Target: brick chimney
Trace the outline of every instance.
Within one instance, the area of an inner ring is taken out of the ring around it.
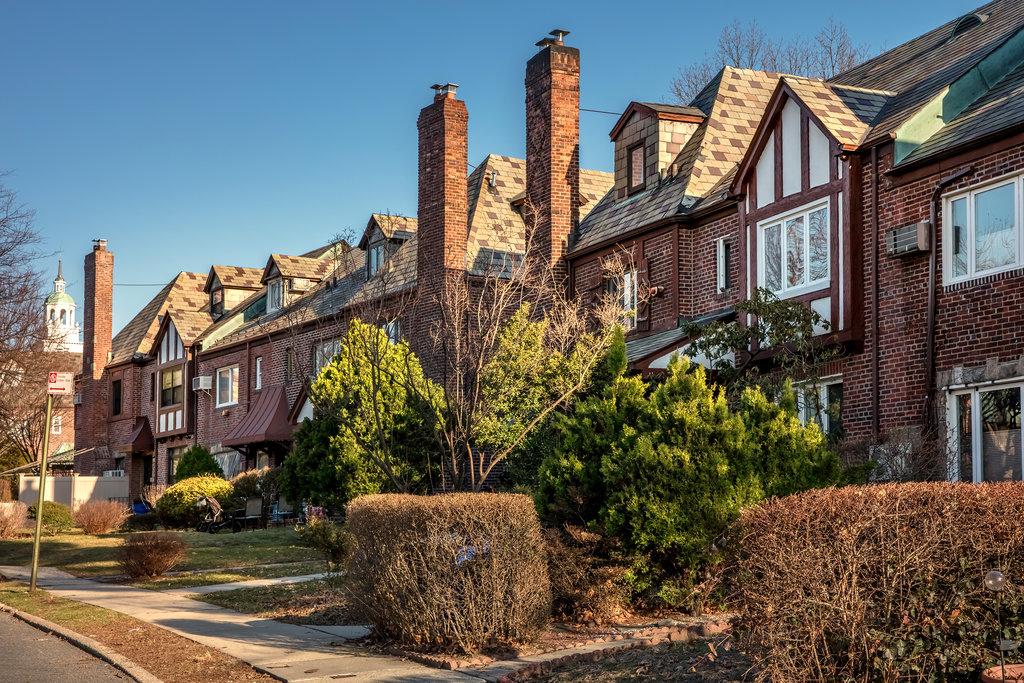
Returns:
[[[526,69],[526,193],[534,214],[533,248],[546,265],[553,268],[557,278],[564,278],[567,270],[563,257],[569,235],[579,223],[579,95],[580,57],[578,49],[564,46],[564,38],[568,31],[556,30],[551,32],[552,37],[536,43],[541,50],[528,61]]]
[[[76,448],[105,445],[106,439],[107,389],[104,371],[111,348],[112,334],[113,253],[106,250],[106,239],[94,240],[93,251],[86,255],[85,262],[83,369],[79,388],[82,395],[81,405],[76,406],[75,435]],[[84,473],[91,474],[91,458],[85,458],[82,463]],[[76,472],[79,472],[79,458],[76,458]]]

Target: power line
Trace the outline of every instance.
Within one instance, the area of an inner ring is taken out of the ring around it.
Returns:
[[[601,110],[582,108],[580,108],[580,111],[588,112],[599,113],[617,116],[621,116],[622,112],[614,112]]]
[[[114,286],[135,287],[163,287],[168,283],[113,283]]]

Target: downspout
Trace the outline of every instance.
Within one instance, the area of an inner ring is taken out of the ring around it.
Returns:
[[[944,188],[973,171],[973,167],[967,166],[939,180],[933,191],[930,204],[931,241],[929,253],[928,298],[926,344],[926,381],[927,389],[923,410],[925,427],[934,427],[934,413],[935,373],[935,332],[936,322],[937,250],[941,235],[937,229],[937,223],[939,210],[938,203]]]
[[[879,243],[879,217],[878,212],[879,196],[878,149],[877,146],[871,148],[872,178],[872,298],[871,302],[872,312],[872,438],[877,441],[880,430],[880,395],[879,352],[880,348],[879,333],[879,275],[878,271],[879,263],[878,251]]]

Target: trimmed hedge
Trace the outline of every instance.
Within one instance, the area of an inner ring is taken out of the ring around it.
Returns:
[[[136,533],[128,535],[117,549],[116,560],[127,576],[134,578],[159,576],[182,560],[188,551],[188,545],[179,538],[177,534],[168,532],[157,532],[153,533]]]
[[[525,495],[460,493],[432,496],[389,494],[361,496],[350,503],[347,510],[346,586],[357,614],[374,625],[374,634],[412,648],[466,652],[525,643],[535,638],[550,616],[551,596],[541,527],[531,499]]]
[[[52,501],[46,500],[43,504],[42,521],[43,531],[49,535],[55,535],[68,532],[73,528],[74,524],[70,509],[65,505]],[[29,516],[35,521],[37,511],[37,504],[31,504],[28,509]]]
[[[1024,640],[1024,515],[1024,482],[974,485],[942,482],[864,486],[817,490],[769,501],[745,512],[741,519],[736,598],[763,678],[774,680],[972,680],[973,672],[998,663],[998,634],[994,595],[984,589],[983,578],[990,569],[1003,569],[1009,582],[1000,595],[1004,621],[1003,638]],[[1019,651],[1010,654],[1010,661],[1021,661]]]
[[[183,480],[169,487],[157,503],[156,511],[162,525],[168,528],[194,528],[208,510],[195,507],[197,502],[201,496],[213,497],[220,503],[226,512],[231,510],[233,491],[232,485],[222,478],[214,476],[200,476]]]

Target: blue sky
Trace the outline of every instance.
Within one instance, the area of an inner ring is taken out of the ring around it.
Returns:
[[[621,112],[630,100],[667,100],[670,80],[679,66],[703,58],[726,23],[755,17],[769,36],[813,35],[832,16],[845,23],[855,42],[892,47],[973,8],[975,3],[863,0],[857,3],[777,2],[772,12],[764,2],[475,2],[177,1],[173,2],[0,0],[5,31],[0,46],[0,168],[12,173],[2,181],[36,212],[36,226],[50,251],[63,253],[70,294],[82,305],[82,263],[93,238],[106,238],[115,258],[114,330],[118,330],[159,288],[124,285],[168,282],[180,270],[206,272],[212,263],[262,267],[270,253],[301,254],[346,231],[361,232],[371,212],[416,213],[416,116],[431,99],[430,83],[456,81],[469,110],[470,163],[478,163],[487,153],[524,156],[524,68],[538,41],[553,27],[572,31],[566,42],[582,52],[581,107]],[[611,171],[610,129],[616,117],[584,112],[581,116],[581,160],[584,167]]]

